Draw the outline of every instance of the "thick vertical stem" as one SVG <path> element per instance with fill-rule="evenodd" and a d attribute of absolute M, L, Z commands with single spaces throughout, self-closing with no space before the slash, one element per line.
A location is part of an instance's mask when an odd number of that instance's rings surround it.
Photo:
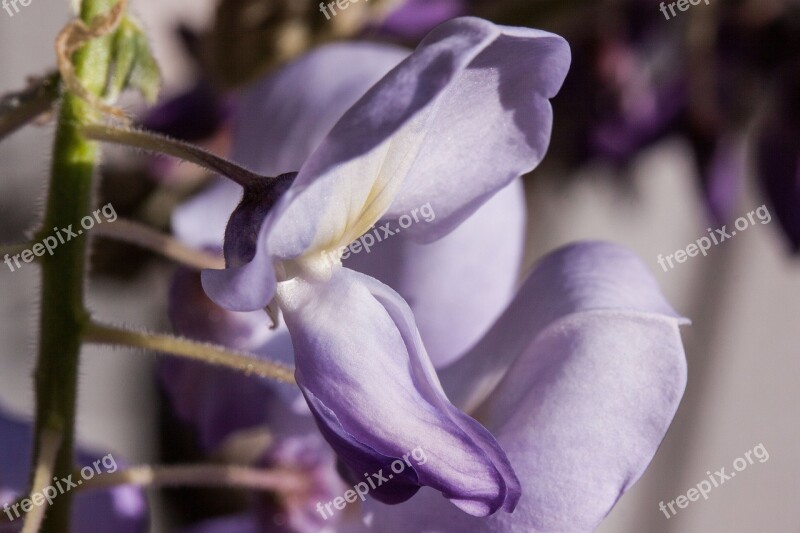
<path fill-rule="evenodd" d="M 60 478 L 73 473 L 74 453 L 73 448 L 78 369 L 82 330 L 88 319 L 83 298 L 87 241 L 85 234 L 58 247 L 52 256 L 46 255 L 41 259 L 42 287 L 39 351 L 35 378 L 36 400 L 36 423 L 34 464 L 40 454 L 43 435 L 49 430 L 62 434 L 62 439 L 54 467 L 54 475 Z M 96 144 L 83 138 L 78 131 L 80 127 L 98 118 L 89 104 L 67 92 L 61 102 L 52 158 L 51 175 L 42 233 L 50 233 L 53 228 L 80 228 L 80 219 L 91 212 L 94 172 L 98 151 Z M 73 58 L 77 77 L 87 90 L 97 95 L 102 93 L 107 77 L 111 52 L 109 38 L 105 37 L 88 42 Z M 57 498 L 49 510 L 41 531 L 62 532 L 69 530 L 71 495 L 67 492 Z M 116 2 L 112 0 L 83 0 L 80 17 L 88 24 L 94 16 L 107 11 Z"/>

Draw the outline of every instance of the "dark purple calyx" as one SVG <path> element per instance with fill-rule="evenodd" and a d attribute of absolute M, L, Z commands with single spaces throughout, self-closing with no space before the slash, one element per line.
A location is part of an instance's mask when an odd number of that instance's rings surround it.
<path fill-rule="evenodd" d="M 224 243 L 224 255 L 227 267 L 234 268 L 248 263 L 255 257 L 258 236 L 265 218 L 280 198 L 289 188 L 297 175 L 297 172 L 283 174 L 275 178 L 254 181 L 245 187 L 242 200 L 232 213 L 226 228 Z"/>

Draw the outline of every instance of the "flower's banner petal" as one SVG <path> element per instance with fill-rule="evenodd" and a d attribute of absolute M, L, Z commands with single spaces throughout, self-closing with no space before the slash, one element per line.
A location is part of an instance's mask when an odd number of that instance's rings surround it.
<path fill-rule="evenodd" d="M 391 473 L 390 464 L 418 448 L 423 450 L 427 461 L 415 462 L 381 486 L 369 491 L 372 496 L 387 502 L 398 502 L 414 493 L 417 484 L 433 486 L 466 512 L 477 515 L 489 514 L 501 508 L 512 509 L 519 495 L 517 481 L 504 454 L 492 436 L 479 424 L 454 408 L 445 397 L 416 329 L 410 309 L 393 290 L 364 275 L 337 266 L 328 282 L 315 283 L 298 278 L 280 284 L 279 297 L 294 343 L 297 368 L 296 377 L 323 433 L 350 470 L 354 482 L 363 481 L 363 474 Z"/>
<path fill-rule="evenodd" d="M 612 244 L 585 243 L 562 249 L 547 257 L 532 274 L 507 313 L 479 347 L 485 359 L 506 358 L 511 352 L 513 362 L 474 366 L 472 371 L 497 372 L 503 367 L 509 367 L 491 395 L 477 408 L 476 417 L 485 421 L 501 443 L 523 483 L 522 498 L 514 515 L 498 515 L 482 521 L 453 513 L 430 493 L 411 500 L 415 523 L 405 525 L 414 530 L 496 532 L 531 531 L 593 531 L 618 500 L 641 476 L 662 440 L 678 406 L 686 384 L 686 361 L 679 331 L 681 320 L 663 299 L 645 266 L 633 253 Z M 391 531 L 392 517 L 382 514 L 373 518 L 378 531 Z"/>
<path fill-rule="evenodd" d="M 104 533 L 110 531 L 125 533 L 138 533 L 147 531 L 148 519 L 148 511 L 147 502 L 143 492 L 138 488 L 130 486 L 119 486 L 108 490 L 88 491 L 75 494 L 74 507 L 72 513 L 71 530 L 89 533 Z M 23 494 L 28 486 L 33 438 L 31 425 L 0 412 L 0 493 L 0 506 L 12 503 Z M 79 453 L 78 461 L 81 465 L 88 466 L 99 459 L 100 469 L 105 468 L 100 454 Z M 117 459 L 107 467 L 112 469 L 115 462 L 120 469 L 125 466 Z M 16 519 L 14 527 L 21 526 L 23 517 Z M 6 531 L 1 524 L 0 531 Z"/>
<path fill-rule="evenodd" d="M 340 120 L 302 168 L 295 183 L 298 193 L 296 201 L 289 204 L 277 224 L 268 244 L 277 257 L 290 258 L 347 245 L 377 222 L 389 208 L 425 144 L 437 144 L 440 140 L 428 133 L 437 117 L 440 97 L 451 89 L 473 59 L 500 35 L 498 27 L 480 19 L 462 18 L 452 20 L 438 27 L 425 38 L 416 51 L 371 88 Z M 417 207 L 432 199 L 426 197 Z"/>
<path fill-rule="evenodd" d="M 437 101 L 434 115 L 425 133 L 427 142 L 423 144 L 398 196 L 387 213 L 386 217 L 399 216 L 420 205 L 430 201 L 438 214 L 435 225 L 415 225 L 408 229 L 415 238 L 428 241 L 441 237 L 471 215 L 481 204 L 514 179 L 534 169 L 544 157 L 550 141 L 552 125 L 552 109 L 549 101 L 559 90 L 566 76 L 570 62 L 569 44 L 559 36 L 539 30 L 524 28 L 498 27 L 500 34 L 479 53 Z"/>
<path fill-rule="evenodd" d="M 346 267 L 370 275 L 395 289 L 412 308 L 423 342 L 436 368 L 445 366 L 464 354 L 485 334 L 511 301 L 516 291 L 523 255 L 526 220 L 524 192 L 521 180 L 517 180 L 493 197 L 472 216 L 445 237 L 429 244 L 416 243 L 403 233 L 387 236 L 382 226 L 392 232 L 400 229 L 396 221 L 387 226 L 381 221 L 372 233 L 376 240 L 382 238 L 370 251 L 361 250 L 344 261 Z M 427 225 L 426 219 L 420 219 L 419 224 Z"/>

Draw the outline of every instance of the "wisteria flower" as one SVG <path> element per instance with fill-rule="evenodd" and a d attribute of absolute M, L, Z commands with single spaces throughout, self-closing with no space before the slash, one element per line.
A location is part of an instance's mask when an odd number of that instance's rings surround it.
<path fill-rule="evenodd" d="M 569 64 L 569 46 L 558 36 L 535 30 L 497 27 L 480 19 L 453 19 L 432 32 L 412 54 L 376 84 L 338 122 L 294 178 L 287 175 L 266 185 L 260 182 L 248 187 L 226 230 L 225 251 L 228 270 L 203 272 L 204 289 L 219 305 L 236 311 L 260 310 L 276 297 L 293 339 L 296 367 L 296 378 L 322 432 L 356 480 L 364 471 L 378 471 L 412 448 L 423 447 L 432 460 L 407 471 L 392 483 L 375 489 L 375 498 L 394 503 L 410 498 L 423 484 L 435 487 L 467 513 L 483 516 L 501 509 L 512 511 L 519 497 L 519 483 L 502 449 L 488 431 L 448 403 L 406 304 L 394 291 L 370 277 L 342 267 L 338 260 L 345 248 L 382 218 L 398 217 L 430 202 L 437 215 L 434 223 L 409 227 L 407 233 L 424 242 L 437 239 L 455 228 L 498 190 L 537 165 L 546 150 L 553 118 L 548 100 L 562 84 Z"/>

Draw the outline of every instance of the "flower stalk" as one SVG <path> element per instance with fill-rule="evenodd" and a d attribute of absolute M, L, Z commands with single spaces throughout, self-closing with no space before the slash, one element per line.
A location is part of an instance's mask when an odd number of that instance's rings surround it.
<path fill-rule="evenodd" d="M 197 165 L 210 171 L 218 173 L 230 179 L 241 186 L 245 187 L 259 181 L 273 178 L 255 173 L 230 161 L 215 155 L 197 146 L 167 137 L 156 133 L 124 127 L 94 124 L 85 126 L 81 131 L 87 138 L 127 146 L 177 158 Z"/>
<path fill-rule="evenodd" d="M 236 370 L 246 375 L 272 379 L 286 383 L 294 383 L 293 368 L 279 363 L 260 359 L 253 355 L 236 352 L 223 347 L 172 336 L 129 330 L 91 322 L 85 327 L 85 341 L 90 343 L 123 346 L 154 351 Z"/>
<path fill-rule="evenodd" d="M 119 485 L 132 485 L 144 487 L 211 487 L 230 488 L 272 492 L 287 495 L 302 493 L 308 490 L 310 480 L 298 471 L 287 469 L 279 469 L 271 470 L 232 465 L 198 464 L 200 465 L 139 466 L 93 478 L 85 482 L 80 490 L 91 490 L 112 487 Z"/>
<path fill-rule="evenodd" d="M 129 243 L 154 252 L 178 263 L 196 269 L 225 269 L 225 263 L 223 257 L 189 247 L 172 237 L 140 223 L 131 220 L 119 219 L 112 224 L 100 225 L 95 230 L 95 234 L 106 238 Z"/>

